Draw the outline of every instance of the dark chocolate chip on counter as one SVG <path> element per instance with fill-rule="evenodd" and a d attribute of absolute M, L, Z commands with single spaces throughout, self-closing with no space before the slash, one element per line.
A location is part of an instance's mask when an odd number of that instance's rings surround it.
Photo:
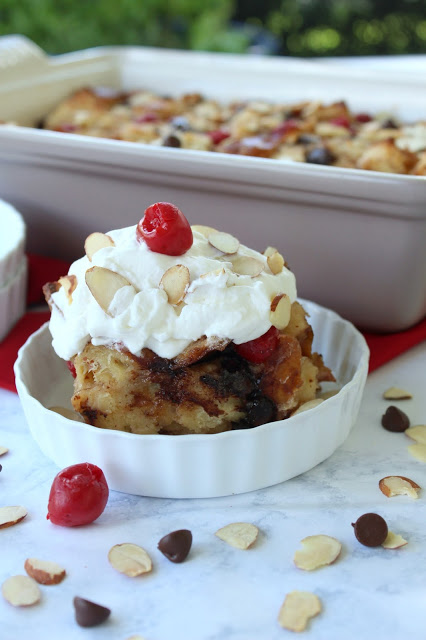
<path fill-rule="evenodd" d="M 188 555 L 192 544 L 192 533 L 188 530 L 184 529 L 172 532 L 161 538 L 158 544 L 158 548 L 162 554 L 172 562 L 176 563 L 180 563 L 184 561 Z"/>
<path fill-rule="evenodd" d="M 178 137 L 173 135 L 170 135 L 165 138 L 163 142 L 163 146 L 178 148 L 181 147 L 181 143 L 179 138 Z"/>
<path fill-rule="evenodd" d="M 306 162 L 309 163 L 324 165 L 329 165 L 333 163 L 336 158 L 330 150 L 325 147 L 315 147 L 307 152 L 306 157 Z"/>
<path fill-rule="evenodd" d="M 410 422 L 408 417 L 405 413 L 395 406 L 391 405 L 387 409 L 383 415 L 381 421 L 382 426 L 387 430 L 393 432 L 403 432 L 410 427 Z"/>
<path fill-rule="evenodd" d="M 388 534 L 388 527 L 386 521 L 379 515 L 375 513 L 366 513 L 358 518 L 356 522 L 352 524 L 356 538 L 362 544 L 369 547 L 373 547 L 380 546 L 386 538 Z"/>
<path fill-rule="evenodd" d="M 97 626 L 104 622 L 109 616 L 111 612 L 110 609 L 80 597 L 74 597 L 73 604 L 74 604 L 76 621 L 80 627 L 92 627 Z"/>

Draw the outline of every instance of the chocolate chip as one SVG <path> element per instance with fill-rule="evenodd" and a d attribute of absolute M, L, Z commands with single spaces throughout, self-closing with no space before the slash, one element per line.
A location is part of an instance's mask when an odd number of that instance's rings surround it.
<path fill-rule="evenodd" d="M 386 538 L 388 534 L 388 527 L 386 522 L 380 515 L 373 513 L 366 513 L 358 518 L 356 522 L 352 524 L 356 538 L 362 544 L 369 547 L 373 547 L 380 546 Z"/>
<path fill-rule="evenodd" d="M 381 126 L 382 126 L 383 129 L 397 129 L 398 127 L 394 120 L 390 119 L 386 119 L 388 120 L 383 121 Z"/>
<path fill-rule="evenodd" d="M 191 548 L 192 542 L 192 533 L 188 530 L 184 529 L 172 532 L 161 538 L 158 544 L 158 548 L 164 556 L 168 558 L 171 562 L 180 563 L 185 560 Z"/>
<path fill-rule="evenodd" d="M 262 425 L 275 420 L 276 416 L 276 404 L 266 396 L 256 393 L 252 393 L 249 397 L 246 405 L 247 411 L 246 419 L 249 426 L 254 427 Z"/>
<path fill-rule="evenodd" d="M 0 473 L 2 470 L 2 466 L 0 463 Z"/>
<path fill-rule="evenodd" d="M 383 415 L 381 421 L 382 426 L 387 430 L 393 432 L 403 432 L 410 427 L 410 423 L 409 418 L 405 413 L 395 406 L 392 405 L 391 404 Z"/>
<path fill-rule="evenodd" d="M 319 137 L 317 135 L 311 134 L 300 134 L 297 139 L 297 142 L 301 144 L 309 144 L 316 143 L 319 141 Z"/>
<path fill-rule="evenodd" d="M 163 142 L 163 146 L 178 148 L 181 147 L 181 143 L 179 138 L 178 137 L 173 135 L 170 135 L 165 138 Z"/>
<path fill-rule="evenodd" d="M 317 147 L 307 152 L 306 157 L 306 162 L 309 163 L 324 165 L 329 165 L 336 160 L 334 154 L 325 147 Z"/>
<path fill-rule="evenodd" d="M 88 600 L 78 597 L 74 597 L 73 603 L 75 608 L 75 615 L 78 625 L 82 627 L 91 627 L 99 625 L 105 621 L 109 616 L 112 610 Z"/>

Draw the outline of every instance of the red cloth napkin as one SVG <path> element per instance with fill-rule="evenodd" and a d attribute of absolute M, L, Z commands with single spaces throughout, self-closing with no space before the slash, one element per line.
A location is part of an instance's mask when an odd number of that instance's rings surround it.
<path fill-rule="evenodd" d="M 402 353 L 419 344 L 426 340 L 426 318 L 414 326 L 404 331 L 391 334 L 376 334 L 368 332 L 362 332 L 370 349 L 370 355 L 369 372 L 371 372 Z"/>
<path fill-rule="evenodd" d="M 19 349 L 30 335 L 49 319 L 50 315 L 49 311 L 28 311 L 0 344 L 0 387 L 16 392 L 14 380 L 13 367 Z M 365 332 L 363 333 L 370 349 L 370 372 L 426 339 L 426 318 L 413 327 L 401 332 L 390 334 L 376 334 Z M 28 305 L 38 304 L 44 301 L 42 286 L 49 281 L 54 281 L 68 272 L 69 264 L 65 261 L 33 255 L 29 255 L 29 280 L 27 300 Z"/>
<path fill-rule="evenodd" d="M 44 296 L 42 292 L 42 288 L 45 283 L 56 281 L 60 277 L 67 274 L 69 269 L 70 263 L 66 261 L 31 254 L 27 254 L 28 262 L 28 272 L 27 305 L 37 304 L 44 301 Z"/>
<path fill-rule="evenodd" d="M 49 319 L 50 315 L 46 304 L 46 311 L 28 311 L 18 322 L 0 344 L 0 387 L 16 392 L 14 378 L 13 367 L 19 349 L 25 342 L 30 335 Z M 57 280 L 60 276 L 68 274 L 69 263 L 65 261 L 31 254 L 27 254 L 28 264 L 27 306 L 29 309 L 33 305 L 38 305 L 44 301 L 42 286 L 47 282 Z"/>

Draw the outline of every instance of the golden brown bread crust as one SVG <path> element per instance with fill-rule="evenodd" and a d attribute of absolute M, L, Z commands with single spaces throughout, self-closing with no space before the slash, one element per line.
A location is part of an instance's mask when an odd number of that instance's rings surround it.
<path fill-rule="evenodd" d="M 227 375 L 227 360 L 220 352 L 210 360 L 177 369 L 170 365 L 170 361 L 160 358 L 145 348 L 142 358 L 137 358 L 130 353 L 88 344 L 80 355 L 73 358 L 76 370 L 75 391 L 72 401 L 75 410 L 82 414 L 86 421 L 99 427 L 122 430 L 137 433 L 215 433 L 231 429 L 234 422 L 238 422 L 244 417 L 243 404 L 254 385 L 249 372 L 245 366 L 239 367 L 225 393 L 223 388 Z"/>
<path fill-rule="evenodd" d="M 414 175 L 425 176 L 426 176 L 426 151 L 425 151 L 421 153 L 420 152 L 418 161 L 415 166 L 412 172 Z"/>
<path fill-rule="evenodd" d="M 275 420 L 287 418 L 301 404 L 315 397 L 320 380 L 334 380 L 331 372 L 323 363 L 320 355 L 312 352 L 313 333 L 302 306 L 296 302 L 292 305 L 291 319 L 287 329 L 281 332 L 278 346 L 273 353 L 263 364 L 253 364 L 240 357 L 228 341 L 200 339 L 173 360 L 165 360 L 146 348 L 138 358 L 127 351 L 89 344 L 72 360 L 76 370 L 76 378 L 72 403 L 74 408 L 88 423 L 99 427 L 143 434 L 156 433 L 165 434 L 216 433 L 238 428 L 249 428 Z"/>
<path fill-rule="evenodd" d="M 357 162 L 357 167 L 363 169 L 400 174 L 409 174 L 417 162 L 417 155 L 405 149 L 400 149 L 395 145 L 394 140 L 389 139 L 378 142 L 367 149 L 359 158 Z"/>

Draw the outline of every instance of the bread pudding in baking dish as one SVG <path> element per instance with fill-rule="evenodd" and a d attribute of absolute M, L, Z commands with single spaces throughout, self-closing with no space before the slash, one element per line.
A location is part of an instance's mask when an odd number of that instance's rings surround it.
<path fill-rule="evenodd" d="M 190 225 L 180 210 L 170 203 L 156 203 L 148 208 L 138 225 L 103 234 L 95 232 L 86 239 L 84 257 L 74 262 L 66 276 L 45 285 L 44 292 L 51 310 L 50 328 L 55 352 L 66 361 L 75 378 L 72 405 L 89 425 L 140 434 L 209 434 L 254 427 L 290 416 L 305 403 L 315 398 L 321 382 L 334 380 L 333 374 L 323 361 L 321 355 L 312 351 L 313 332 L 302 305 L 296 300 L 296 279 L 277 250 L 269 246 L 263 254 L 244 246 L 233 236 L 210 227 Z"/>
<path fill-rule="evenodd" d="M 240 100 L 223 104 L 197 93 L 185 94 L 173 97 L 160 95 L 148 90 L 122 92 L 104 88 L 87 87 L 78 90 L 58 104 L 45 118 L 41 128 L 62 132 L 162 146 L 267 158 L 401 174 L 426 175 L 426 121 L 404 124 L 388 114 L 375 114 L 355 112 L 343 101 L 326 104 L 319 101 L 309 100 L 296 103 L 274 103 L 263 100 Z"/>

